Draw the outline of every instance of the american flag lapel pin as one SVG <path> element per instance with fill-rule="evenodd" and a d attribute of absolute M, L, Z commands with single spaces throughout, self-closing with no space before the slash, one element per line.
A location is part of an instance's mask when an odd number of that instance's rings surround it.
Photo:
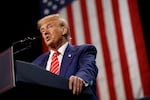
<path fill-rule="evenodd" d="M 69 59 L 72 55 L 70 54 L 68 54 Z"/>

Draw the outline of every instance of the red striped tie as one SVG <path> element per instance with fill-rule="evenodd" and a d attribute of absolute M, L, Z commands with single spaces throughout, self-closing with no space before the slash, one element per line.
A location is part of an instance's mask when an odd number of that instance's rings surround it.
<path fill-rule="evenodd" d="M 50 72 L 51 72 L 57 75 L 59 74 L 59 64 L 58 57 L 56 57 L 60 54 L 59 53 L 58 51 L 55 51 L 52 57 L 51 65 L 50 68 Z"/>

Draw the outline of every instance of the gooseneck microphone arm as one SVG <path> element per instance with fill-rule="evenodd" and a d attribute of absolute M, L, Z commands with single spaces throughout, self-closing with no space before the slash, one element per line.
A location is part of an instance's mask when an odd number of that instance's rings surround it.
<path fill-rule="evenodd" d="M 21 40 L 15 42 L 14 41 L 12 45 L 14 46 L 15 45 L 19 43 L 31 42 L 35 40 L 40 38 L 40 36 L 35 36 L 37 37 L 27 37 Z"/>
<path fill-rule="evenodd" d="M 15 51 L 14 50 L 14 54 L 17 54 L 21 52 L 31 48 L 32 46 L 32 42 L 33 42 L 38 39 L 40 39 L 40 36 L 35 36 L 37 37 L 27 37 L 21 40 L 15 42 L 14 41 L 12 45 L 14 49 L 16 46 L 20 46 L 21 44 L 22 47 L 18 49 Z"/>

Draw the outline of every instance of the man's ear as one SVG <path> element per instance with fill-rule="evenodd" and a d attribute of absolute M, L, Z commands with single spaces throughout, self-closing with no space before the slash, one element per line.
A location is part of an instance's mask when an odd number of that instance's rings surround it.
<path fill-rule="evenodd" d="M 62 35 L 66 35 L 67 33 L 67 28 L 65 27 L 63 27 L 63 31 Z"/>

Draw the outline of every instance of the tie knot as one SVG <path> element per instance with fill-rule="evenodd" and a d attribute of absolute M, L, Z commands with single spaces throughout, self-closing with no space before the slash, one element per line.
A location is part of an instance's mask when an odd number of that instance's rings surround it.
<path fill-rule="evenodd" d="M 60 53 L 58 51 L 54 51 L 53 57 L 54 56 L 58 56 Z"/>

